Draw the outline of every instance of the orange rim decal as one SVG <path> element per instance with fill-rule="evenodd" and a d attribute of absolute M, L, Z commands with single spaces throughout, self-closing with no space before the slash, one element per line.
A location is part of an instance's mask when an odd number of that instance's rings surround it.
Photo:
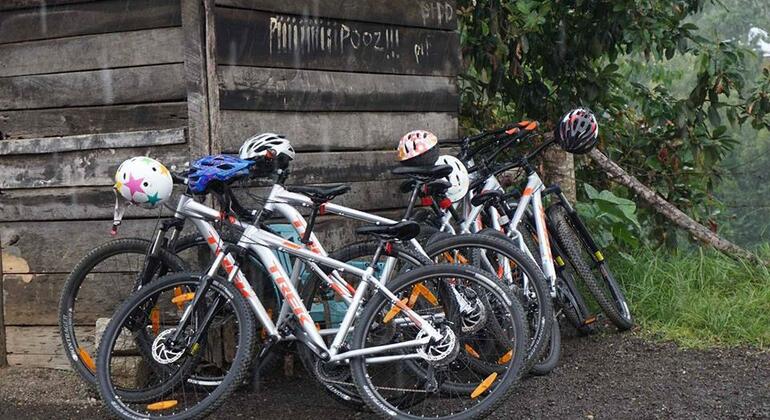
<path fill-rule="evenodd" d="M 476 350 L 468 344 L 464 344 L 466 345 L 464 347 L 466 352 L 471 356 L 479 360 L 480 356 Z"/>
<path fill-rule="evenodd" d="M 190 301 L 194 298 L 195 294 L 194 292 L 187 292 L 189 293 L 184 293 L 179 295 L 172 298 L 172 303 L 179 305 L 183 305 L 186 302 Z"/>
<path fill-rule="evenodd" d="M 175 287 L 174 290 L 174 296 L 175 298 L 180 296 L 184 293 L 183 292 L 181 287 Z M 184 309 L 184 305 L 181 303 L 177 303 L 179 304 L 176 304 L 179 310 L 183 310 Z"/>
<path fill-rule="evenodd" d="M 383 319 L 383 323 L 389 323 L 397 314 L 401 312 L 401 306 L 405 306 L 408 301 L 409 300 L 405 298 L 400 301 L 401 305 L 396 304 L 387 312 Z"/>
<path fill-rule="evenodd" d="M 96 369 L 94 360 L 93 359 L 87 351 L 81 347 L 78 348 L 78 353 L 80 358 L 83 363 L 90 371 L 95 372 Z"/>
<path fill-rule="evenodd" d="M 513 351 L 511 350 L 510 350 L 498 359 L 498 363 L 499 365 L 503 365 L 507 363 L 511 360 L 513 355 Z"/>
<path fill-rule="evenodd" d="M 475 399 L 489 389 L 494 381 L 495 381 L 498 373 L 494 372 L 491 374 L 481 382 L 471 394 L 471 399 Z"/>
<path fill-rule="evenodd" d="M 153 334 L 158 335 L 160 328 L 160 312 L 158 307 L 153 307 L 150 313 L 150 317 L 152 328 Z"/>
<path fill-rule="evenodd" d="M 147 409 L 151 411 L 159 411 L 164 410 L 175 407 L 175 406 L 179 404 L 177 400 L 165 400 L 167 401 L 162 401 L 150 404 L 147 405 Z"/>

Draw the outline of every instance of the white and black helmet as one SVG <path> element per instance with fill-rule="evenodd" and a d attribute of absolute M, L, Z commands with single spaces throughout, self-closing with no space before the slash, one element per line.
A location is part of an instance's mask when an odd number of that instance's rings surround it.
<path fill-rule="evenodd" d="M 246 160 L 267 156 L 268 151 L 272 150 L 273 157 L 277 157 L 282 155 L 286 157 L 290 160 L 294 160 L 295 152 L 289 141 L 284 136 L 273 133 L 263 133 L 252 136 L 243 143 L 239 150 L 239 158 Z"/>
<path fill-rule="evenodd" d="M 468 171 L 464 164 L 460 160 L 453 156 L 449 155 L 440 155 L 436 161 L 436 165 L 448 165 L 452 167 L 452 172 L 446 177 L 452 186 L 447 190 L 446 195 L 452 202 L 456 202 L 462 199 L 467 194 L 470 184 Z"/>

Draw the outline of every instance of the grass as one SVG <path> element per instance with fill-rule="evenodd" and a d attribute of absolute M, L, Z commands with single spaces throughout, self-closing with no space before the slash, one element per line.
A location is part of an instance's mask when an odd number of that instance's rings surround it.
<path fill-rule="evenodd" d="M 686 347 L 732 346 L 749 346 L 770 349 L 770 272 L 767 268 L 733 260 L 715 252 L 701 250 L 679 255 L 672 255 L 659 251 L 641 250 L 633 257 L 633 261 L 619 257 L 610 262 L 617 278 L 623 285 L 637 321 L 645 331 L 663 339 L 672 340 Z"/>

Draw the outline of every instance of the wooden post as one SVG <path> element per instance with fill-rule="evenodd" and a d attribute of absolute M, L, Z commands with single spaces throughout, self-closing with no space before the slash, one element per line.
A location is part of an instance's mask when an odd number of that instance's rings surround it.
<path fill-rule="evenodd" d="M 208 94 L 210 139 L 209 146 L 209 153 L 222 153 L 222 140 L 220 132 L 219 103 L 219 84 L 216 69 L 216 52 L 215 13 L 215 4 L 214 0 L 203 0 L 204 8 L 205 29 L 204 33 L 205 45 L 205 72 L 207 80 Z"/>
<path fill-rule="evenodd" d="M 209 107 L 206 68 L 206 47 L 204 39 L 205 25 L 203 21 L 204 17 L 203 0 L 182 0 L 181 5 L 181 15 L 184 38 L 184 64 L 187 95 L 188 123 L 188 135 L 190 155 L 196 157 L 208 154 L 210 150 Z"/>
<path fill-rule="evenodd" d="M 2 257 L 2 238 L 0 238 L 0 367 L 7 365 L 6 346 L 5 328 L 4 319 L 4 310 L 3 303 L 4 299 L 3 292 L 4 288 L 3 283 L 4 276 L 3 272 Z"/>

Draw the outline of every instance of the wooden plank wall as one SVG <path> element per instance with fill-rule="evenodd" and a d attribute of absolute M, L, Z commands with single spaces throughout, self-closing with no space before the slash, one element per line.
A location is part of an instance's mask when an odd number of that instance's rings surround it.
<path fill-rule="evenodd" d="M 110 189 L 112 175 L 121 161 L 135 155 L 151 155 L 169 163 L 189 160 L 189 149 L 185 43 L 190 25 L 199 26 L 201 22 L 185 18 L 180 0 L 147 0 L 55 1 L 13 0 L 0 5 L 0 190 L 0 242 L 2 249 L 5 328 L 9 364 L 62 367 L 67 365 L 61 354 L 55 316 L 63 281 L 76 262 L 91 248 L 107 240 L 114 198 Z M 124 234 L 147 235 L 154 225 L 153 215 L 132 210 L 128 216 L 141 219 L 126 222 Z"/>
<path fill-rule="evenodd" d="M 214 0 L 216 74 L 214 82 L 218 87 L 218 149 L 225 151 L 236 151 L 243 139 L 255 133 L 270 131 L 286 135 L 300 154 L 293 168 L 294 176 L 289 182 L 342 182 L 352 184 L 351 197 L 342 197 L 343 202 L 361 196 L 365 208 L 403 208 L 406 199 L 398 190 L 389 169 L 396 165 L 394 150 L 399 138 L 408 131 L 419 128 L 434 131 L 441 139 L 457 136 L 458 95 L 456 81 L 460 58 L 454 1 L 402 0 L 316 0 L 305 2 L 277 0 Z"/>
<path fill-rule="evenodd" d="M 287 135 L 298 151 L 290 184 L 351 183 L 353 190 L 336 201 L 364 210 L 378 210 L 396 218 L 406 198 L 397 191 L 398 182 L 391 174 L 397 141 L 407 131 L 419 128 L 435 131 L 441 139 L 456 137 L 458 104 L 456 77 L 460 61 L 453 0 L 313 0 L 309 1 L 261 0 L 11 0 L 0 3 L 0 184 L 0 243 L 3 257 L 0 290 L 4 296 L 5 329 L 0 328 L 0 352 L 5 331 L 9 364 L 66 368 L 56 326 L 56 313 L 61 286 L 72 267 L 89 249 L 106 240 L 112 214 L 111 177 L 120 161 L 135 155 L 150 155 L 168 164 L 181 163 L 209 152 L 235 152 L 245 137 L 268 130 Z M 354 223 L 331 216 L 320 221 L 317 229 L 328 249 L 351 240 Z M 156 215 L 131 208 L 120 236 L 147 236 L 153 231 Z"/>

